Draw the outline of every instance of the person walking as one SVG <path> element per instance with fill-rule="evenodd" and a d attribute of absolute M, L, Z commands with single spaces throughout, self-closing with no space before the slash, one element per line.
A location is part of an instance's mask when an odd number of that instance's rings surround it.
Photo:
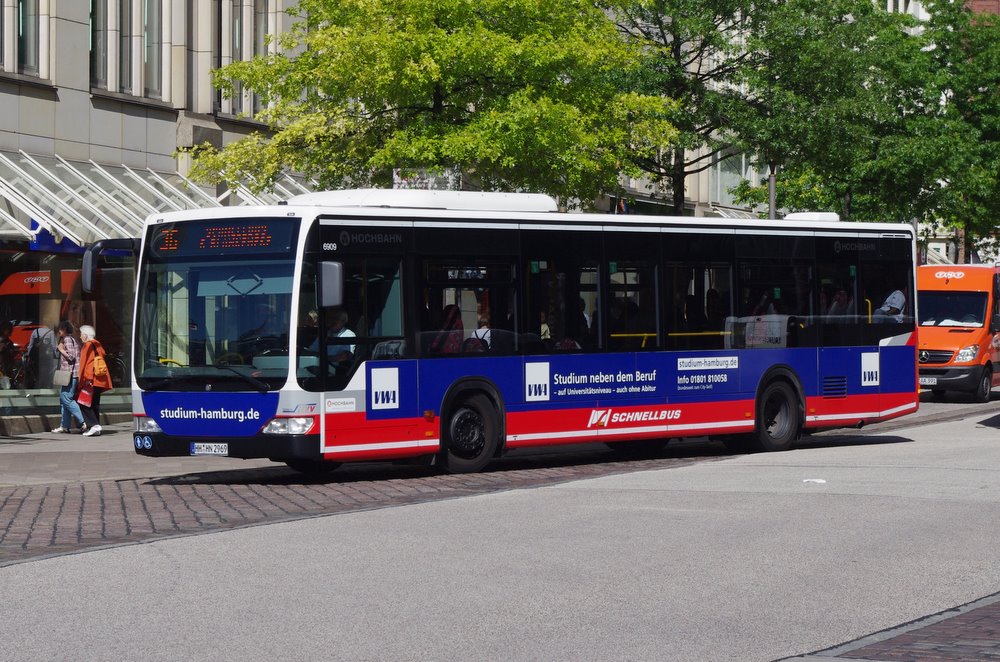
<path fill-rule="evenodd" d="M 99 423 L 101 393 L 113 387 L 105 359 L 106 353 L 101 343 L 97 340 L 94 327 L 83 324 L 80 328 L 80 337 L 83 342 L 79 362 L 79 390 L 77 394 L 77 400 L 88 428 L 82 435 L 87 436 L 99 436 L 103 430 Z"/>
<path fill-rule="evenodd" d="M 52 432 L 61 433 L 70 433 L 73 418 L 77 421 L 83 432 L 88 430 L 80 407 L 75 398 L 78 382 L 77 365 L 80 355 L 80 345 L 75 336 L 75 330 L 73 324 L 67 320 L 63 320 L 57 325 L 56 330 L 58 340 L 56 348 L 60 356 L 58 371 L 67 371 L 70 375 L 68 384 L 61 385 L 59 395 L 61 415 L 61 425 Z"/>

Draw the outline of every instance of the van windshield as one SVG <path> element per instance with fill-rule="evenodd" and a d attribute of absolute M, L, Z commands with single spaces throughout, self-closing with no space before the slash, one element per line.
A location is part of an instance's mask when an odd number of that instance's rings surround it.
<path fill-rule="evenodd" d="M 926 291 L 918 291 L 919 315 L 919 326 L 968 327 L 983 327 L 986 319 L 987 293 L 983 292 L 960 292 Z"/>

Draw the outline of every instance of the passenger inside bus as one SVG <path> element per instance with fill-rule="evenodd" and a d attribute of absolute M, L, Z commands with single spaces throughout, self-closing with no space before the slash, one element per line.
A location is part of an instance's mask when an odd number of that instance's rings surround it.
<path fill-rule="evenodd" d="M 854 306 L 853 301 L 845 288 L 840 287 L 834 290 L 832 300 L 826 313 L 828 315 L 833 316 L 854 315 Z"/>
<path fill-rule="evenodd" d="M 876 310 L 873 314 L 873 321 L 882 321 L 880 322 L 893 321 L 900 322 L 904 319 L 902 313 L 906 300 L 905 296 L 900 290 L 896 289 L 887 296 L 881 307 Z"/>
<path fill-rule="evenodd" d="M 326 324 L 326 352 L 330 369 L 339 372 L 346 371 L 350 366 L 357 346 L 348 340 L 356 337 L 355 333 L 347 327 L 348 315 L 347 311 L 341 307 L 333 307 L 326 310 L 324 317 Z M 307 349 L 319 354 L 319 337 Z"/>
<path fill-rule="evenodd" d="M 458 306 L 454 304 L 449 304 L 443 309 L 440 329 L 431 342 L 430 349 L 431 354 L 451 354 L 461 352 L 464 336 L 464 328 L 461 317 L 461 312 Z"/>

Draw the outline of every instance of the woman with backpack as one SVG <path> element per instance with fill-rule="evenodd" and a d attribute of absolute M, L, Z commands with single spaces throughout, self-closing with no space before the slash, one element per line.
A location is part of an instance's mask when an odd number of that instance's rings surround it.
<path fill-rule="evenodd" d="M 57 350 L 60 354 L 59 373 L 69 373 L 69 382 L 64 384 L 58 381 L 60 392 L 59 396 L 61 415 L 61 425 L 52 432 L 61 433 L 68 433 L 72 431 L 71 424 L 74 419 L 78 422 L 84 433 L 88 429 L 81 410 L 75 399 L 78 381 L 76 365 L 80 355 L 80 346 L 75 336 L 75 329 L 72 323 L 67 320 L 63 320 L 56 326 L 58 337 Z"/>
<path fill-rule="evenodd" d="M 78 382 L 80 387 L 76 397 L 88 428 L 82 436 L 99 436 L 103 430 L 99 423 L 101 393 L 113 387 L 105 358 L 106 354 L 104 348 L 96 338 L 95 329 L 89 325 L 82 325 L 79 330 L 83 343 L 80 353 Z"/>

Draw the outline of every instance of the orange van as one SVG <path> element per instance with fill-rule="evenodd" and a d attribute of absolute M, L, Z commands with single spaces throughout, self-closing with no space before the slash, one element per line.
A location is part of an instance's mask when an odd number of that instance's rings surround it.
<path fill-rule="evenodd" d="M 1000 384 L 1000 304 L 1000 267 L 985 265 L 926 265 L 917 268 L 919 334 L 918 341 L 919 382 L 922 387 L 931 389 L 935 395 L 941 395 L 946 391 L 970 392 L 977 402 L 989 402 L 991 387 Z"/>

